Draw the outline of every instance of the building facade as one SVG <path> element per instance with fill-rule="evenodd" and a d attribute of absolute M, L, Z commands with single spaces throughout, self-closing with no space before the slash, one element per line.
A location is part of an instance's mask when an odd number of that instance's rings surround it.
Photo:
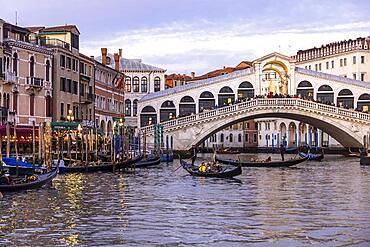
<path fill-rule="evenodd" d="M 29 36 L 30 33 L 28 29 L 19 27 L 8 23 L 3 23 L 2 27 L 3 49 L 3 82 L 0 87 L 1 97 L 1 106 L 5 109 L 4 113 L 8 111 L 8 122 L 14 122 L 21 125 L 32 125 L 34 121 L 37 124 L 43 122 L 52 122 L 52 108 L 51 110 L 52 100 L 53 81 L 52 73 L 53 67 L 52 63 L 53 59 L 53 52 L 49 49 L 32 43 Z"/>
<path fill-rule="evenodd" d="M 117 70 L 114 69 L 106 65 L 106 61 L 102 61 L 102 63 L 95 61 L 95 117 L 96 125 L 102 132 L 107 134 L 111 133 L 114 121 L 123 121 L 124 117 L 124 95 L 123 74 Z"/>
<path fill-rule="evenodd" d="M 114 54 L 109 54 L 106 48 L 102 48 L 102 56 L 97 58 L 100 62 L 105 60 L 107 66 L 114 68 L 117 64 L 119 67 L 119 71 L 124 74 L 125 96 L 124 113 L 125 111 L 125 124 L 136 128 L 138 125 L 138 108 L 139 100 L 144 96 L 148 94 L 161 91 L 165 89 L 165 70 L 151 65 L 145 64 L 139 59 L 128 59 L 122 57 L 122 51 L 118 55 L 120 60 L 115 59 Z"/>

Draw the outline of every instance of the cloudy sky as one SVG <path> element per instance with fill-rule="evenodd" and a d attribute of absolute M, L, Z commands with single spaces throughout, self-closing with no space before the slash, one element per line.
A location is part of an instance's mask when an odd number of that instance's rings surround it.
<path fill-rule="evenodd" d="M 167 69 L 169 73 L 189 73 L 193 70 L 198 74 L 225 66 L 234 66 L 244 59 L 250 61 L 274 51 L 293 56 L 297 50 L 310 48 L 330 42 L 353 38 L 370 36 L 370 7 L 369 0 L 342 1 L 328 0 L 255 0 L 112 0 L 0 0 L 0 18 L 15 24 L 15 12 L 18 12 L 18 25 L 23 26 L 39 25 L 44 26 L 76 24 L 81 32 L 81 51 L 87 55 L 99 55 L 101 47 L 107 47 L 110 52 L 117 52 L 118 48 L 123 48 L 124 58 L 141 58 L 143 62 Z"/>

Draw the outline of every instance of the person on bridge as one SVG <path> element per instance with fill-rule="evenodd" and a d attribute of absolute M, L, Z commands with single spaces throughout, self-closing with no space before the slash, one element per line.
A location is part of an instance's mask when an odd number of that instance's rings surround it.
<path fill-rule="evenodd" d="M 282 161 L 284 161 L 285 147 L 282 142 L 280 145 L 280 152 Z"/>

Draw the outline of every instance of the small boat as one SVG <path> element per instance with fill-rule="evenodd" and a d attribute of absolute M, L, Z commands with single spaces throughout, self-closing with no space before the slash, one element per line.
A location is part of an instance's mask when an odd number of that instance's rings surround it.
<path fill-rule="evenodd" d="M 35 174 L 30 177 L 34 178 L 31 180 L 25 179 L 27 178 L 22 178 L 20 182 L 20 177 L 15 177 L 9 176 L 12 178 L 13 182 L 15 181 L 19 181 L 19 183 L 4 184 L 0 184 L 0 192 L 18 191 L 38 188 L 42 186 L 51 181 L 57 175 L 58 167 L 58 166 L 53 168 L 50 172 L 42 174 Z"/>
<path fill-rule="evenodd" d="M 348 151 L 349 152 L 345 154 L 346 157 L 361 158 L 361 152 L 352 152 L 351 148 L 349 148 Z"/>
<path fill-rule="evenodd" d="M 161 161 L 161 157 L 158 155 L 154 155 L 156 156 L 149 156 L 147 159 L 141 160 L 133 164 L 132 167 L 139 168 L 141 168 L 153 166 L 160 164 Z"/>
<path fill-rule="evenodd" d="M 243 167 L 289 167 L 303 162 L 307 160 L 307 157 L 302 158 L 298 159 L 289 160 L 281 161 L 270 161 L 266 162 L 266 161 L 259 162 L 245 161 L 241 161 L 229 159 L 221 159 L 217 157 L 216 156 L 216 161 L 217 161 L 224 164 L 228 164 L 236 166 L 240 164 Z"/>
<path fill-rule="evenodd" d="M 225 149 L 216 150 L 216 153 L 221 154 L 240 154 L 240 151 L 228 149 L 227 148 Z"/>
<path fill-rule="evenodd" d="M 88 165 L 81 164 L 81 165 L 70 166 L 65 166 L 61 165 L 59 168 L 59 173 L 86 173 L 102 171 L 103 172 L 111 172 L 115 170 L 118 170 L 126 168 L 139 161 L 142 157 L 140 154 L 132 159 L 128 159 L 123 161 L 117 162 L 118 163 L 114 164 L 111 162 L 102 162 L 100 163 L 96 162 L 92 163 L 91 161 Z"/>
<path fill-rule="evenodd" d="M 10 175 L 16 175 L 17 171 L 16 164 L 16 158 L 12 157 L 4 157 L 2 158 L 3 164 L 3 169 L 7 171 Z M 31 175 L 34 173 L 33 170 L 33 165 L 29 163 L 23 161 L 19 159 L 18 162 L 18 175 Z M 40 166 L 37 163 L 35 166 L 35 172 L 38 173 L 42 173 L 45 168 Z"/>
<path fill-rule="evenodd" d="M 199 166 L 194 165 L 196 166 L 193 167 L 191 163 L 188 163 L 181 159 L 181 156 L 180 158 L 180 162 L 182 166 L 187 172 L 193 176 L 209 177 L 226 178 L 231 178 L 239 175 L 242 173 L 242 169 L 240 165 L 235 167 L 236 166 L 223 167 L 221 171 L 213 172 L 214 171 L 208 172 L 200 172 L 199 170 Z"/>
<path fill-rule="evenodd" d="M 299 152 L 299 156 L 303 158 L 306 157 L 308 157 L 308 160 L 317 161 L 322 161 L 323 157 L 324 159 L 324 155 L 323 153 L 319 154 L 315 154 L 309 153 Z"/>

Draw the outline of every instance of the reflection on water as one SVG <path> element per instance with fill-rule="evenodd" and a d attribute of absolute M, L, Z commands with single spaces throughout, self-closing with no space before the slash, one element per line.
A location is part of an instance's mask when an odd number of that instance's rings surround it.
<path fill-rule="evenodd" d="M 173 173 L 179 165 L 178 160 L 173 164 L 163 164 L 158 168 L 138 170 L 134 173 L 126 174 L 119 173 L 79 174 L 60 175 L 54 180 L 53 185 L 40 190 L 17 193 L 5 194 L 0 203 L 0 245 L 11 246 L 57 245 L 62 246 L 110 245 L 151 246 L 156 244 L 203 246 L 244 246 L 248 243 L 259 246 L 273 245 L 284 246 L 306 246 L 312 244 L 330 246 L 349 245 L 370 246 L 370 167 L 360 167 L 357 159 L 346 159 L 339 156 L 327 156 L 326 162 L 307 162 L 290 169 L 243 168 L 243 174 L 236 179 L 198 178 L 192 177 L 180 169 Z M 272 157 L 278 159 L 278 154 Z M 250 155 L 242 158 L 249 159 Z"/>

